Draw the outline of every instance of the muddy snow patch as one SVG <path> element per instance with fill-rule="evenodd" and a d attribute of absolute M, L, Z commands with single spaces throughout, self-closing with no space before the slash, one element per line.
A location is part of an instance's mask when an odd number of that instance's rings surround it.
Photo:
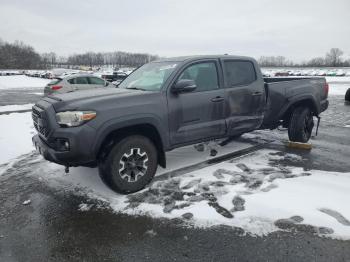
<path fill-rule="evenodd" d="M 72 168 L 70 174 L 64 176 L 63 167 L 43 162 L 39 171 L 35 175 L 40 174 L 51 185 L 59 186 L 63 185 L 77 193 L 86 195 L 90 198 L 104 201 L 111 208 L 115 211 L 132 215 L 146 215 L 159 218 L 177 219 L 199 227 L 208 227 L 218 225 L 225 225 L 241 228 L 247 233 L 262 235 L 278 230 L 295 231 L 300 231 L 342 239 L 350 239 L 350 227 L 348 223 L 350 216 L 348 205 L 350 198 L 350 173 L 342 173 L 313 170 L 305 171 L 301 168 L 284 165 L 291 159 L 298 161 L 302 158 L 292 155 L 270 150 L 262 150 L 251 155 L 203 168 L 180 176 L 165 180 L 152 182 L 145 190 L 127 196 L 116 194 L 105 186 L 99 178 L 96 169 L 84 168 Z M 280 160 L 282 164 L 277 164 L 276 157 Z"/>
<path fill-rule="evenodd" d="M 79 206 L 78 210 L 82 212 L 89 211 L 93 206 L 93 204 L 81 203 Z"/>

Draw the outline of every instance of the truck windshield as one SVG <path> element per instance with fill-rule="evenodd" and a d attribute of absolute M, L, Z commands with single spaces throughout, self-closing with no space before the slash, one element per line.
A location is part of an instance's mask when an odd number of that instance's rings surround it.
<path fill-rule="evenodd" d="M 138 89 L 148 91 L 156 91 L 160 90 L 165 82 L 178 64 L 174 62 L 152 62 L 154 63 L 149 63 L 142 66 L 136 70 L 122 82 L 119 86 L 119 88 Z"/>

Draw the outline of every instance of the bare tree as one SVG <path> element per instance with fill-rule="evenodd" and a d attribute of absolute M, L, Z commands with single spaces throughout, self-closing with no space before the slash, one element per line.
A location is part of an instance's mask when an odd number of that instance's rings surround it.
<path fill-rule="evenodd" d="M 288 66 L 292 66 L 293 64 L 292 62 L 287 60 L 284 56 L 263 56 L 259 58 L 259 63 L 261 66 L 270 67 L 279 67 Z"/>
<path fill-rule="evenodd" d="M 0 69 L 29 69 L 40 68 L 41 62 L 40 55 L 30 46 L 26 45 L 22 42 L 16 41 L 13 43 L 2 42 L 0 45 Z"/>
<path fill-rule="evenodd" d="M 306 64 L 308 66 L 322 67 L 325 66 L 325 59 L 322 57 L 317 57 L 315 58 L 314 58 L 308 61 Z"/>
<path fill-rule="evenodd" d="M 326 55 L 326 63 L 327 65 L 335 67 L 340 65 L 342 60 L 341 57 L 343 55 L 343 51 L 341 49 L 337 48 L 332 48 Z"/>
<path fill-rule="evenodd" d="M 91 66 L 111 65 L 115 67 L 126 66 L 139 66 L 151 61 L 158 59 L 159 57 L 155 55 L 135 53 L 122 52 L 118 51 L 116 52 L 98 53 L 90 52 L 82 54 L 75 54 L 68 57 L 68 64 L 75 66 L 88 66 L 93 67 Z"/>
<path fill-rule="evenodd" d="M 44 68 L 50 68 L 54 67 L 57 63 L 57 57 L 55 53 L 53 52 L 49 52 L 51 53 L 45 53 L 41 54 L 41 58 L 42 64 Z"/>

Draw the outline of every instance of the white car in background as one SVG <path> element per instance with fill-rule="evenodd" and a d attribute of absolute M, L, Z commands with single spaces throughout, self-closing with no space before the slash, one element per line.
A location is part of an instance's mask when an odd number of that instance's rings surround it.
<path fill-rule="evenodd" d="M 345 76 L 345 72 L 344 71 L 340 69 L 340 71 L 339 69 L 336 73 L 336 76 Z"/>
<path fill-rule="evenodd" d="M 318 72 L 318 76 L 326 76 L 327 74 L 327 72 L 323 70 L 321 70 Z"/>
<path fill-rule="evenodd" d="M 103 79 L 93 75 L 89 74 L 74 74 L 63 78 L 57 78 L 52 81 L 45 86 L 44 91 L 45 96 L 49 95 L 65 93 L 83 90 L 103 88 L 110 87 L 115 87 L 114 85 L 108 82 Z"/>

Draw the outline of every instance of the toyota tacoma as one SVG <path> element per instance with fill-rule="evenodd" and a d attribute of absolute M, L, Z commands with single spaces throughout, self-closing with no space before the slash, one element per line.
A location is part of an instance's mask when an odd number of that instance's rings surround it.
<path fill-rule="evenodd" d="M 179 147 L 219 138 L 238 136 L 244 133 L 259 129 L 274 129 L 280 126 L 288 129 L 289 140 L 299 142 L 308 142 L 314 126 L 314 116 L 320 119 L 319 114 L 328 108 L 328 85 L 325 78 L 264 78 L 256 61 L 248 57 L 221 55 L 223 56 L 196 56 L 165 59 L 148 63 L 137 69 L 122 82 L 117 89 L 97 89 L 45 97 L 33 106 L 32 117 L 38 134 L 33 137 L 33 143 L 45 159 L 68 167 L 75 166 L 99 167 L 99 173 L 105 183 L 114 190 L 121 193 L 130 193 L 143 189 L 152 179 L 159 165 L 166 168 L 166 152 Z"/>

